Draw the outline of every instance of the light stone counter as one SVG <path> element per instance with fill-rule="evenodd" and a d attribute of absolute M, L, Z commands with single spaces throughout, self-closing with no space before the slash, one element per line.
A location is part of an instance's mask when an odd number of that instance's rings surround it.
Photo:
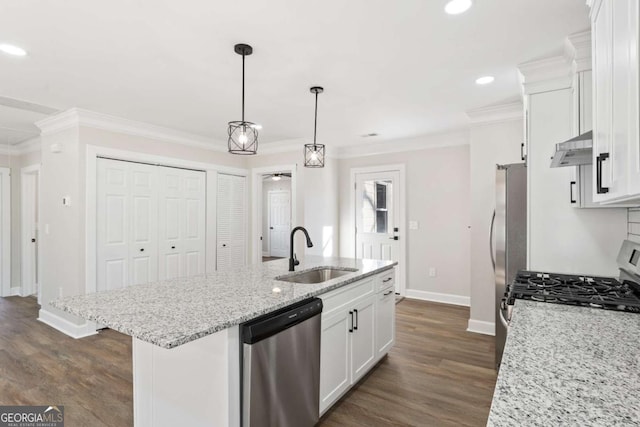
<path fill-rule="evenodd" d="M 601 309 L 516 300 L 487 426 L 640 426 L 640 314 L 610 311 Z"/>
<path fill-rule="evenodd" d="M 321 294 L 391 268 L 397 263 L 389 261 L 348 259 L 344 258 L 327 258 L 307 256 L 295 270 L 299 271 L 320 266 L 334 266 L 359 269 L 356 272 L 318 284 L 299 284 L 273 280 L 277 276 L 288 274 L 288 260 L 284 259 L 247 267 L 241 270 L 184 279 L 178 279 L 130 287 L 123 289 L 63 298 L 50 302 L 52 306 L 90 321 L 96 322 L 133 337 L 168 349 L 176 347 L 311 297 Z"/>

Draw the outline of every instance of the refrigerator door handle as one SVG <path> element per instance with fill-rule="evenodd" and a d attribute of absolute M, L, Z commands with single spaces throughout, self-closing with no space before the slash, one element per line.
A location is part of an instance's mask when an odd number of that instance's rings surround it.
<path fill-rule="evenodd" d="M 509 324 L 506 319 L 505 319 L 503 310 L 499 309 L 499 316 L 500 320 L 504 327 L 508 329 L 509 328 Z"/>
<path fill-rule="evenodd" d="M 490 254 L 493 268 L 495 274 L 496 268 L 496 263 L 495 259 L 493 243 L 494 235 L 494 229 L 496 213 L 495 208 L 492 215 L 490 230 L 489 241 Z"/>

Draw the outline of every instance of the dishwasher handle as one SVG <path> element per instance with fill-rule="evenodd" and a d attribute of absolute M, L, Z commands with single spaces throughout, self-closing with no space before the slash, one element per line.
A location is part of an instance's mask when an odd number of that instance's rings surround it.
<path fill-rule="evenodd" d="M 321 313 L 323 307 L 322 300 L 318 298 L 311 298 L 276 311 L 272 312 L 240 325 L 243 342 L 247 344 L 254 344 L 302 322 Z"/>

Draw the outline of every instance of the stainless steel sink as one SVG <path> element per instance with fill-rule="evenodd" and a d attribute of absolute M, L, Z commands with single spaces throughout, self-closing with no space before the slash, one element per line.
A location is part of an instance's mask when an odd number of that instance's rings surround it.
<path fill-rule="evenodd" d="M 337 268 L 327 267 L 325 268 L 313 269 L 287 275 L 275 277 L 276 281 L 277 280 L 295 283 L 306 284 L 315 284 L 320 283 L 346 275 L 358 271 L 357 269 L 347 268 Z"/>

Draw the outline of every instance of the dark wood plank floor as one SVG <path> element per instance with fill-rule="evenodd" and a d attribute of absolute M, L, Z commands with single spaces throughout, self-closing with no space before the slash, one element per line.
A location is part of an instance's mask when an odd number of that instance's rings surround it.
<path fill-rule="evenodd" d="M 469 309 L 405 299 L 397 305 L 397 342 L 390 354 L 321 420 L 321 426 L 381 426 L 398 425 L 421 426 L 485 426 L 496 377 L 493 367 L 493 338 L 465 332 Z M 38 306 L 34 298 L 8 297 L 0 300 L 0 405 L 64 405 L 68 426 L 129 426 L 133 424 L 131 354 L 131 338 L 108 329 L 95 336 L 74 340 L 37 321 Z"/>
<path fill-rule="evenodd" d="M 65 405 L 65 426 L 133 426 L 131 338 L 111 330 L 106 330 L 97 335 L 78 340 L 71 338 L 36 320 L 39 307 L 35 298 L 8 297 L 0 299 L 0 405 Z"/>

